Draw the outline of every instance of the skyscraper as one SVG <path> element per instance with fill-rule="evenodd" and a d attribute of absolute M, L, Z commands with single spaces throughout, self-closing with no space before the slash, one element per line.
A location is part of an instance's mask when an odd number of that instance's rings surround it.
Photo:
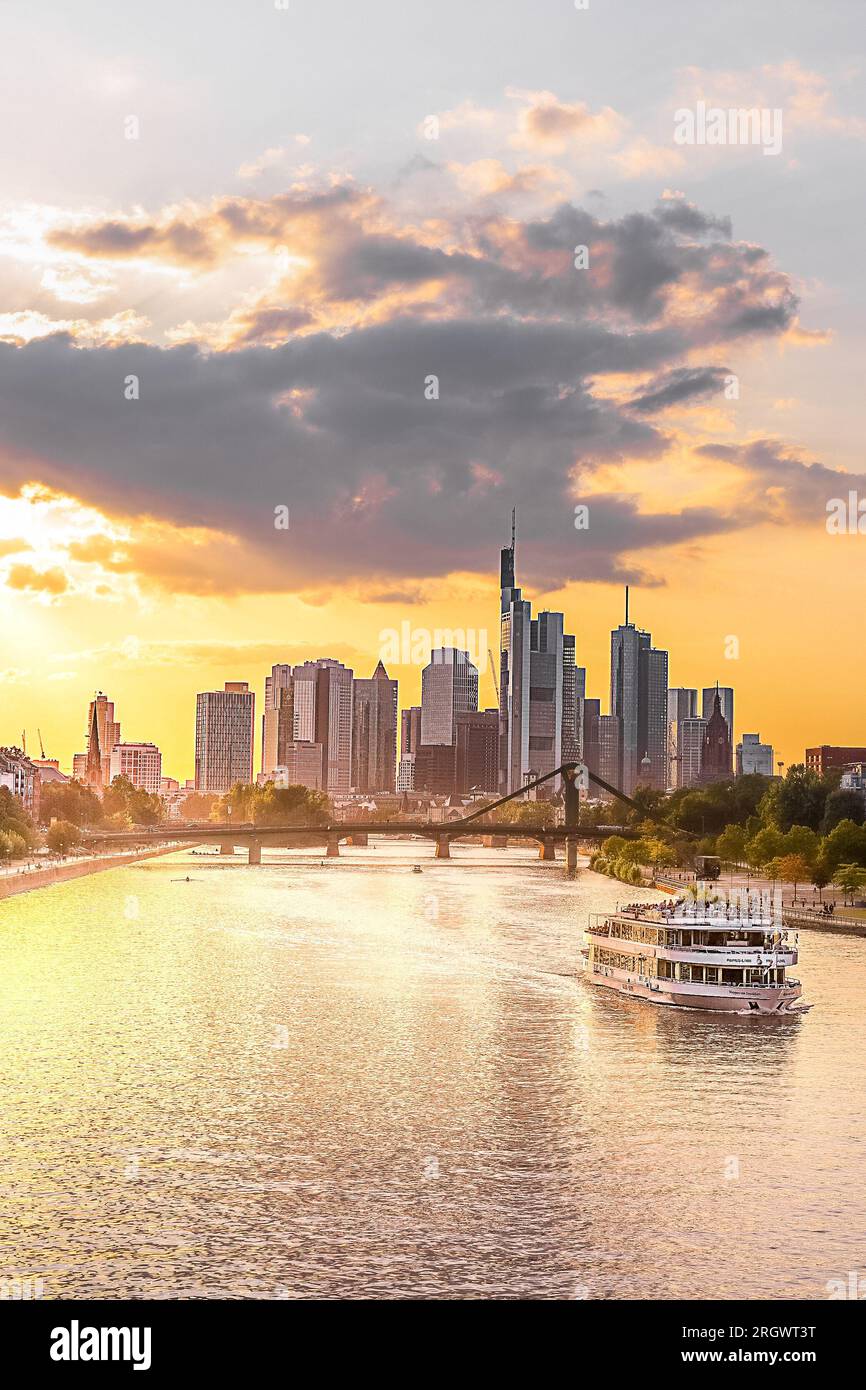
<path fill-rule="evenodd" d="M 421 706 L 413 706 L 404 709 L 401 714 L 401 758 L 415 752 L 421 741 Z"/>
<path fill-rule="evenodd" d="M 601 716 L 601 701 L 584 697 L 579 698 L 579 714 L 581 737 L 580 759 L 591 773 L 600 776 L 599 723 Z"/>
<path fill-rule="evenodd" d="M 348 793 L 352 783 L 352 737 L 354 704 L 353 691 L 354 672 L 335 659 L 321 658 L 294 667 L 292 672 L 294 693 L 294 730 L 296 739 L 308 743 L 319 743 L 322 747 L 322 787 L 330 792 Z"/>
<path fill-rule="evenodd" d="M 703 755 L 707 721 L 699 717 L 678 720 L 676 729 L 677 751 L 677 787 L 697 786 L 702 782 Z"/>
<path fill-rule="evenodd" d="M 352 785 L 357 792 L 394 792 L 396 783 L 396 746 L 398 682 L 389 678 L 380 659 L 371 679 L 354 679 L 353 741 L 352 748 Z"/>
<path fill-rule="evenodd" d="M 613 787 L 619 787 L 622 738 L 621 720 L 615 714 L 599 715 L 597 720 L 598 742 L 598 776 Z"/>
<path fill-rule="evenodd" d="M 226 682 L 223 691 L 202 692 L 197 695 L 195 751 L 195 790 L 224 794 L 237 782 L 251 783 L 253 775 L 254 695 L 246 682 Z"/>
<path fill-rule="evenodd" d="M 684 784 L 679 781 L 679 763 L 678 746 L 679 724 L 683 720 L 697 717 L 697 690 L 692 688 L 670 688 L 668 692 L 668 785 L 671 789 Z"/>
<path fill-rule="evenodd" d="M 466 794 L 472 792 L 495 793 L 497 789 L 498 773 L 498 752 L 499 712 L 494 710 L 459 713 L 456 720 L 455 773 L 455 788 L 457 792 Z"/>
<path fill-rule="evenodd" d="M 456 716 L 460 713 L 478 710 L 478 670 L 471 661 L 468 653 L 455 648 L 433 648 L 430 662 L 422 671 L 421 730 L 421 745 L 453 745 L 456 735 Z"/>
<path fill-rule="evenodd" d="M 271 675 L 266 677 L 264 707 L 262 718 L 262 739 L 261 772 L 266 777 L 271 777 L 277 768 L 284 768 L 287 764 L 287 746 L 294 741 L 294 683 L 291 666 L 287 664 L 273 666 Z"/>
<path fill-rule="evenodd" d="M 529 780 L 535 780 L 561 765 L 564 686 L 568 686 L 569 699 L 573 699 L 574 681 L 574 668 L 570 667 L 567 681 L 564 675 L 564 618 L 561 613 L 543 612 L 531 622 L 530 635 L 529 768 Z M 540 796 L 549 796 L 554 789 L 553 782 L 538 791 Z"/>
<path fill-rule="evenodd" d="M 668 776 L 667 753 L 667 726 L 668 652 L 652 647 L 651 634 L 638 629 L 628 619 L 628 589 L 626 589 L 625 623 L 611 633 L 610 711 L 620 719 L 619 781 L 613 783 L 630 796 L 639 782 L 664 791 Z"/>
<path fill-rule="evenodd" d="M 533 621 L 530 602 L 524 599 L 515 581 L 515 519 L 512 515 L 512 544 L 500 553 L 500 723 L 499 788 L 501 795 L 519 790 L 523 785 L 560 765 L 564 759 L 576 760 L 578 743 L 577 708 L 579 682 L 575 659 L 575 637 L 565 633 L 563 613 L 543 612 Z M 543 794 L 553 792 L 553 785 Z"/>
<path fill-rule="evenodd" d="M 516 540 L 515 519 L 513 513 L 511 546 L 500 550 L 500 723 L 499 790 L 501 795 L 510 794 L 524 785 L 529 767 L 529 722 L 531 607 L 515 584 L 515 548 Z"/>

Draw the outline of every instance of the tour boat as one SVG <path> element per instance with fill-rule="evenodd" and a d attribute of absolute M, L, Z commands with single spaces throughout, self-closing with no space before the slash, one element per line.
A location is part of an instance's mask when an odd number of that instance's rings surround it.
<path fill-rule="evenodd" d="M 676 1007 L 743 1014 L 791 1012 L 801 993 L 800 981 L 786 977 L 786 968 L 797 964 L 798 951 L 769 905 L 731 900 L 696 901 L 680 900 L 658 904 L 637 903 L 611 913 L 592 915 L 585 933 L 589 944 L 584 953 L 590 982 L 633 997 Z"/>

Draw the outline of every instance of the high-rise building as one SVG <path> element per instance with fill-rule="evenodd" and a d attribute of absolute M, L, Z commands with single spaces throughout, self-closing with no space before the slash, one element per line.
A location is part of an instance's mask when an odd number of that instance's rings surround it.
<path fill-rule="evenodd" d="M 266 781 L 277 768 L 286 767 L 288 745 L 294 741 L 294 684 L 291 665 L 281 664 L 273 666 L 271 675 L 265 679 L 265 698 L 262 719 L 262 738 L 261 771 Z"/>
<path fill-rule="evenodd" d="M 720 693 L 716 688 L 714 695 L 712 711 L 706 725 L 702 757 L 701 779 L 705 784 L 732 778 L 732 741 L 729 725 L 722 711 Z"/>
<path fill-rule="evenodd" d="M 282 765 L 281 752 L 294 737 L 294 695 L 291 665 L 284 663 L 272 666 L 271 674 L 266 677 L 262 718 L 261 763 L 262 780 L 267 781 L 274 770 Z"/>
<path fill-rule="evenodd" d="M 466 712 L 456 715 L 455 767 L 455 790 L 462 795 L 472 792 L 487 793 L 496 793 L 498 783 L 498 758 L 499 712 L 496 708 L 483 711 Z"/>
<path fill-rule="evenodd" d="M 715 695 L 718 691 L 722 715 L 727 723 L 732 750 L 735 737 L 734 718 L 734 688 L 715 685 L 702 689 L 702 703 L 701 714 L 703 718 L 709 722 L 713 711 Z"/>
<path fill-rule="evenodd" d="M 502 796 L 519 790 L 525 783 L 530 765 L 529 736 L 531 606 L 515 583 L 515 522 L 513 514 L 511 546 L 500 550 L 500 718 L 499 791 Z"/>
<path fill-rule="evenodd" d="M 278 788 L 301 785 L 314 790 L 322 790 L 323 761 L 321 744 L 299 741 L 289 741 L 282 749 L 283 763 L 271 769 L 266 779 L 263 772 L 259 781 L 270 780 Z"/>
<path fill-rule="evenodd" d="M 770 777 L 774 776 L 774 746 L 761 742 L 759 733 L 744 733 L 736 747 L 736 772 L 738 776 L 749 775 L 755 773 Z"/>
<path fill-rule="evenodd" d="M 445 795 L 450 795 L 456 791 L 456 744 L 428 744 L 422 743 L 414 755 L 414 790 Z"/>
<path fill-rule="evenodd" d="M 586 680 L 586 669 L 576 665 L 576 651 L 575 636 L 563 632 L 563 671 L 561 737 L 561 762 L 580 761 L 582 753 L 581 701 L 585 698 Z"/>
<path fill-rule="evenodd" d="M 120 722 L 116 721 L 114 703 L 101 691 L 89 705 L 87 721 L 86 753 L 73 755 L 73 775 L 97 791 L 109 786 L 110 781 L 110 762 L 112 749 L 120 740 Z"/>
<path fill-rule="evenodd" d="M 677 748 L 677 787 L 697 786 L 701 783 L 703 770 L 703 755 L 707 723 L 703 718 L 695 717 L 678 721 L 675 732 Z"/>
<path fill-rule="evenodd" d="M 352 771 L 352 786 L 358 792 L 394 792 L 396 783 L 396 743 L 398 696 L 398 682 L 389 678 L 381 659 L 370 679 L 354 679 L 354 692 Z"/>
<path fill-rule="evenodd" d="M 613 787 L 619 787 L 622 736 L 621 721 L 617 715 L 598 715 L 597 723 L 598 745 L 598 776 Z"/>
<path fill-rule="evenodd" d="M 254 695 L 246 682 L 226 682 L 223 691 L 200 692 L 197 696 L 195 752 L 195 788 L 201 792 L 226 793 L 236 783 L 251 783 L 253 775 Z"/>
<path fill-rule="evenodd" d="M 564 680 L 564 619 L 561 613 L 543 612 L 530 623 L 530 682 L 529 767 L 527 771 L 531 780 L 541 777 L 561 765 Z M 549 796 L 555 788 L 552 782 L 538 791 L 540 796 Z M 573 690 L 573 670 L 568 682 Z"/>
<path fill-rule="evenodd" d="M 697 690 L 692 688 L 670 688 L 668 692 L 668 787 L 672 789 L 682 785 L 679 780 L 679 762 L 677 742 L 678 725 L 683 720 L 697 717 Z"/>
<path fill-rule="evenodd" d="M 664 791 L 668 775 L 667 750 L 667 728 L 668 652 L 652 647 L 651 634 L 636 628 L 628 618 L 628 589 L 626 589 L 625 623 L 611 633 L 610 708 L 620 721 L 620 748 L 619 781 L 613 783 L 629 796 L 640 782 Z"/>
<path fill-rule="evenodd" d="M 668 717 L 670 722 L 678 722 L 683 719 L 697 717 L 697 690 L 693 688 L 669 688 L 668 693 Z"/>
<path fill-rule="evenodd" d="M 326 657 L 294 666 L 292 674 L 294 685 L 294 737 L 301 742 L 318 743 L 322 746 L 322 788 L 333 793 L 348 793 L 352 784 L 352 736 L 354 703 L 353 692 L 354 672 L 338 661 Z"/>
<path fill-rule="evenodd" d="M 421 740 L 421 706 L 413 706 L 403 710 L 401 714 L 401 743 L 400 748 L 401 758 L 413 753 L 420 744 Z"/>
<path fill-rule="evenodd" d="M 453 745 L 456 735 L 456 716 L 460 713 L 478 710 L 478 671 L 467 653 L 456 648 L 434 648 L 429 663 L 422 671 L 421 729 L 421 745 Z"/>
<path fill-rule="evenodd" d="M 524 599 L 515 579 L 515 522 L 512 518 L 512 544 L 500 552 L 500 722 L 499 793 L 509 794 L 567 761 L 577 761 L 579 741 L 577 702 L 583 690 L 575 661 L 575 639 L 564 631 L 564 614 L 544 611 L 533 621 L 530 602 Z M 552 785 L 541 794 L 547 795 L 556 788 Z"/>
<path fill-rule="evenodd" d="M 162 768 L 161 753 L 158 747 L 152 743 L 121 743 L 115 744 L 110 757 L 110 769 L 109 782 L 113 782 L 116 777 L 124 777 L 135 787 L 150 793 L 159 793 L 161 789 Z"/>
<path fill-rule="evenodd" d="M 579 699 L 579 724 L 581 735 L 580 759 L 591 773 L 600 776 L 599 729 L 599 721 L 601 717 L 601 703 L 599 699 L 591 699 L 584 696 Z"/>

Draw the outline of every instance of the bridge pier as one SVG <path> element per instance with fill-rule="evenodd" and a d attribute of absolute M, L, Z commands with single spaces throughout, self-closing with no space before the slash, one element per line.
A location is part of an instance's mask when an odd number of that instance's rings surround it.
<path fill-rule="evenodd" d="M 261 865 L 261 853 L 262 849 L 261 842 L 254 841 L 250 843 L 248 853 L 248 865 Z"/>
<path fill-rule="evenodd" d="M 326 857 L 339 857 L 339 835 L 329 835 L 327 842 Z"/>
<path fill-rule="evenodd" d="M 578 846 L 576 839 L 569 837 L 566 841 L 566 865 L 567 877 L 572 878 L 576 876 L 577 870 Z"/>
<path fill-rule="evenodd" d="M 450 859 L 450 840 L 448 836 L 444 835 L 438 835 L 436 841 L 435 857 L 438 859 Z"/>
<path fill-rule="evenodd" d="M 354 832 L 348 838 L 346 843 L 356 847 L 368 847 L 368 834 L 365 832 Z"/>
<path fill-rule="evenodd" d="M 555 842 L 551 839 L 545 839 L 539 842 L 539 859 L 546 862 L 555 862 L 556 858 L 555 847 Z"/>
<path fill-rule="evenodd" d="M 230 840 L 221 840 L 219 846 L 219 854 L 222 856 L 234 856 L 235 852 L 234 843 Z"/>
<path fill-rule="evenodd" d="M 484 835 L 482 838 L 482 846 L 487 849 L 495 848 L 495 837 L 491 835 Z"/>

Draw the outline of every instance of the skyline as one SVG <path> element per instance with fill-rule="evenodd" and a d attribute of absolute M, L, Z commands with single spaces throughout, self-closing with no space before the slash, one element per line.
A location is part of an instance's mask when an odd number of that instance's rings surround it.
<path fill-rule="evenodd" d="M 473 702 L 468 707 L 481 711 L 497 707 L 495 682 L 492 677 L 486 649 L 480 656 L 471 649 L 478 642 L 471 642 L 468 653 L 457 647 L 442 651 L 440 645 L 442 636 L 478 638 L 482 646 L 486 638 L 486 631 L 479 634 L 452 629 L 440 630 L 424 633 L 424 629 L 412 628 L 413 643 L 425 637 L 428 642 L 427 655 L 422 659 L 415 660 L 409 668 L 417 672 L 417 699 L 400 695 L 400 678 L 390 676 L 384 667 L 382 653 L 386 644 L 381 645 L 375 667 L 366 678 L 361 670 L 351 669 L 354 686 L 369 687 L 375 680 L 377 673 L 381 672 L 393 689 L 397 735 L 395 772 L 404 751 L 400 731 L 404 714 L 423 705 L 424 673 L 430 678 L 437 672 L 436 653 L 446 655 L 448 650 L 461 657 L 466 656 L 472 664 L 469 669 L 477 672 L 477 689 Z M 196 711 L 200 710 L 203 701 L 212 696 L 222 698 L 224 691 L 239 690 L 249 691 L 256 711 L 251 723 L 251 737 L 252 781 L 254 781 L 263 765 L 264 751 L 263 745 L 264 731 L 262 720 L 273 707 L 269 702 L 273 694 L 273 682 L 278 672 L 299 670 L 302 663 L 283 660 L 272 661 L 261 682 L 258 696 L 260 703 L 256 704 L 257 689 L 253 682 L 236 673 L 221 685 L 203 691 L 200 687 L 195 690 Z M 612 713 L 611 701 L 613 676 L 615 666 L 614 649 L 620 652 L 624 634 L 633 633 L 636 641 L 646 639 L 643 643 L 649 656 L 660 660 L 659 673 L 668 675 L 670 653 L 667 649 L 655 647 L 652 642 L 652 635 L 634 621 L 634 615 L 630 608 L 629 590 L 626 586 L 624 598 L 624 621 L 610 631 L 608 681 L 601 684 L 601 696 L 591 687 L 588 670 L 582 666 L 580 650 L 576 652 L 575 663 L 581 674 L 586 674 L 586 699 L 600 703 L 602 713 Z M 664 782 L 668 759 L 674 748 L 668 749 L 667 744 L 672 735 L 670 698 L 691 695 L 701 699 L 703 723 L 710 718 L 714 696 L 719 692 L 726 702 L 734 703 L 734 688 L 722 686 L 718 679 L 707 687 L 700 681 L 689 687 L 673 686 L 668 678 L 658 686 L 664 701 L 665 750 L 663 755 L 660 745 L 653 757 L 663 758 L 651 779 L 660 785 Z M 192 741 L 193 751 L 193 772 L 175 771 L 167 764 L 164 748 L 159 739 L 150 734 L 124 735 L 119 746 L 123 747 L 145 743 L 155 745 L 163 758 L 163 776 L 174 778 L 181 783 L 195 779 L 195 750 L 199 715 L 195 715 Z M 726 713 L 732 758 L 741 740 L 748 736 L 768 741 L 766 733 L 759 727 L 754 728 L 740 727 L 738 714 L 736 722 Z M 97 705 L 101 701 L 109 719 L 114 719 L 115 701 L 105 690 L 94 690 L 91 700 L 89 719 L 95 721 Z M 804 746 L 804 755 L 790 760 L 797 763 L 805 761 L 805 748 L 823 745 L 855 746 L 856 740 L 850 740 L 840 745 L 838 740 L 821 739 L 807 742 Z M 71 770 L 73 759 L 84 761 L 89 741 L 86 733 L 81 748 L 77 748 L 66 760 L 59 758 L 60 763 Z M 339 659 L 320 652 L 317 658 L 304 658 L 307 666 L 340 664 Z M 484 700 L 482 678 L 487 675 L 494 698 L 489 703 Z M 514 533 L 512 528 L 511 549 L 502 549 L 501 556 L 511 555 L 511 579 L 514 579 Z M 779 747 L 773 743 L 775 768 L 781 763 L 789 766 L 789 760 L 778 758 Z M 701 722 L 701 718 L 696 709 L 680 716 Z M 624 783 L 631 785 L 636 773 L 623 773 Z M 390 632 L 382 635 L 388 644 L 394 644 L 395 633 Z M 57 758 L 58 754 L 46 745 L 45 756 Z M 44 742 L 40 725 L 36 730 L 41 746 Z M 395 669 L 407 669 L 405 665 L 391 661 Z M 555 620 L 564 617 L 558 613 L 543 615 L 551 617 Z M 32 742 L 29 747 L 30 755 L 36 757 Z M 530 612 L 533 601 L 530 596 L 528 600 Z M 119 730 L 119 722 L 110 727 Z M 14 745 L 14 740 L 8 739 L 7 743 Z M 646 780 L 637 775 L 636 781 Z"/>
<path fill-rule="evenodd" d="M 301 662 L 325 652 L 370 676 L 384 629 L 454 627 L 491 632 L 498 597 L 492 563 L 515 503 L 521 515 L 523 584 L 537 607 L 564 612 L 594 693 L 603 695 L 607 634 L 618 624 L 623 583 L 635 586 L 639 621 L 671 655 L 670 685 L 735 684 L 743 729 L 767 732 L 787 764 L 815 741 L 855 742 L 866 653 L 855 637 L 866 594 L 857 523 L 866 495 L 859 411 L 866 278 L 858 249 L 864 191 L 853 175 L 866 135 L 857 49 L 856 7 L 839 0 L 823 12 L 770 2 L 763 11 L 674 0 L 662 56 L 653 12 L 631 7 L 628 26 L 604 6 L 544 12 L 482 0 L 469 14 L 449 0 L 424 15 L 382 0 L 362 14 L 339 0 L 323 14 L 192 4 L 182 15 L 156 0 L 146 35 L 131 16 L 88 3 L 46 26 L 18 0 L 4 9 L 11 39 L 0 65 L 12 112 L 38 101 L 54 120 L 8 124 L 0 139 L 0 554 L 0 717 L 6 738 L 37 726 L 62 758 L 80 748 L 79 714 L 96 689 L 109 686 L 131 730 L 148 728 L 179 775 L 192 772 L 184 711 L 198 690 L 245 678 L 259 692 L 273 659 Z M 773 147 L 681 143 L 678 111 L 756 106 L 775 114 Z M 390 664 L 406 704 L 417 703 L 421 668 Z M 831 530 L 831 503 L 854 494 L 854 533 Z M 375 49 L 362 82 L 355 71 L 359 45 Z M 482 672 L 481 704 L 494 703 L 489 671 Z M 38 51 L 41 62 L 22 67 L 12 54 Z"/>

